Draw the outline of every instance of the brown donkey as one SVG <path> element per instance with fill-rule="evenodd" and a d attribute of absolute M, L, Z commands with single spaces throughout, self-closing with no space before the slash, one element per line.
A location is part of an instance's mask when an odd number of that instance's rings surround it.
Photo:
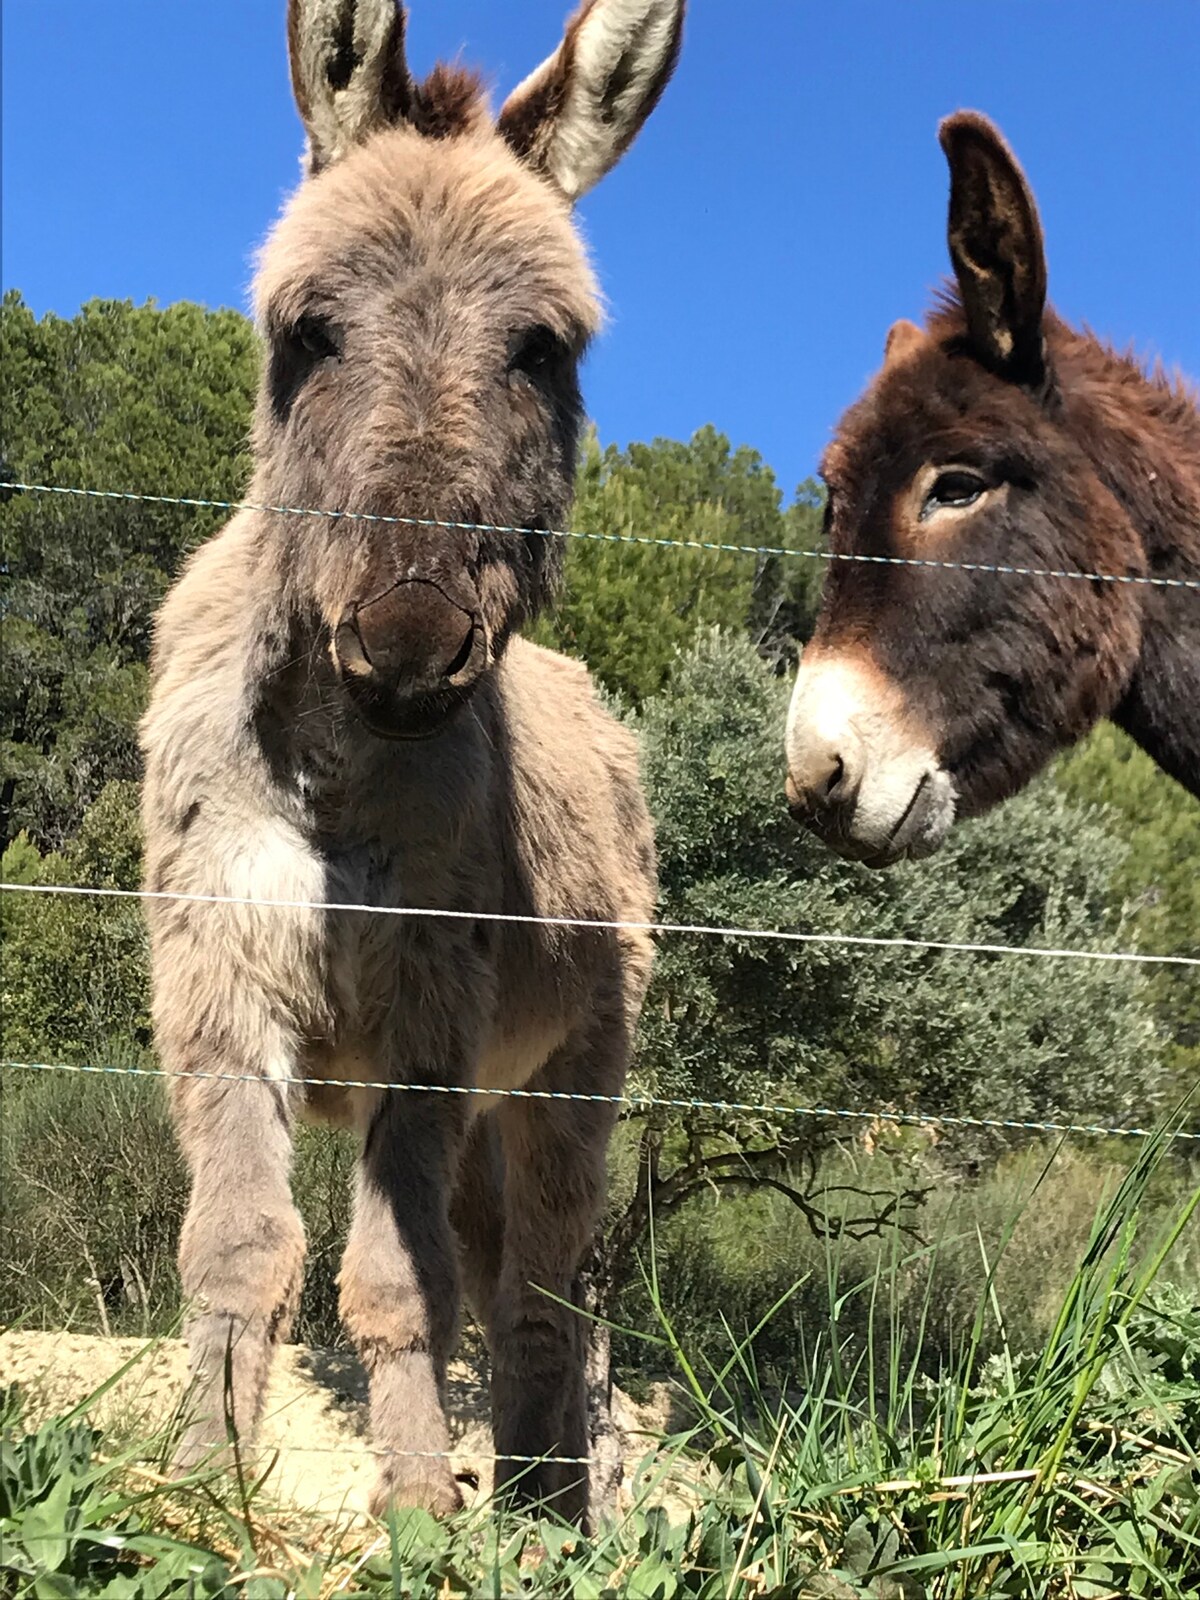
<path fill-rule="evenodd" d="M 998 131 L 980 115 L 962 112 L 942 123 L 940 139 L 950 165 L 949 247 L 959 292 L 937 304 L 924 330 L 902 321 L 889 332 L 883 370 L 843 419 L 825 458 L 830 549 L 840 554 L 1200 581 L 1200 422 L 1194 393 L 1062 323 L 1045 305 L 1046 271 L 1038 216 L 1024 177 Z M 1022 788 L 1050 758 L 1107 715 L 1195 795 L 1200 793 L 1200 589 L 834 560 L 813 641 L 804 651 L 787 727 L 788 793 L 794 812 L 838 852 L 877 866 L 934 852 L 957 817 L 975 816 Z"/>
<path fill-rule="evenodd" d="M 263 250 L 256 291 L 267 354 L 255 425 L 254 502 L 368 516 L 240 514 L 191 559 L 157 619 L 151 704 L 142 726 L 149 889 L 290 903 L 287 907 L 151 902 L 156 1037 L 193 1186 L 180 1246 L 196 1412 L 179 1459 L 187 1467 L 224 1439 L 227 1405 L 244 1440 L 259 1421 L 271 1353 L 288 1332 L 301 1287 L 305 1235 L 288 1184 L 294 1119 L 304 1113 L 355 1127 L 363 1138 L 354 1214 L 340 1279 L 342 1315 L 369 1371 L 372 1429 L 383 1463 L 375 1499 L 448 1511 L 461 1502 L 449 1461 L 442 1385 L 462 1287 L 487 1332 L 499 1484 L 584 1520 L 587 1472 L 570 1462 L 529 1465 L 519 1458 L 588 1454 L 579 1274 L 601 1204 L 612 1104 L 340 1087 L 347 1080 L 618 1095 L 652 959 L 645 933 L 473 920 L 468 913 L 645 922 L 655 901 L 653 845 L 631 737 L 597 703 L 584 668 L 510 636 L 546 599 L 561 546 L 541 533 L 569 514 L 581 407 L 576 365 L 599 316 L 595 286 L 571 218 L 571 204 L 619 159 L 659 97 L 678 55 L 683 0 L 590 0 L 569 25 L 563 43 L 491 119 L 475 77 L 443 66 L 416 83 L 404 63 L 404 14 L 389 0 L 290 0 L 292 82 L 309 141 L 306 178 Z M 455 920 L 315 909 L 318 902 L 450 910 Z M 372 518 L 439 518 L 455 528 Z"/>

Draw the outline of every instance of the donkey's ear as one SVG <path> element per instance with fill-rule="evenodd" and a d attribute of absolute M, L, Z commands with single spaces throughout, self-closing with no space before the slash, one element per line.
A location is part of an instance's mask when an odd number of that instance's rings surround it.
<path fill-rule="evenodd" d="M 410 108 L 413 87 L 404 52 L 405 13 L 395 0 L 288 0 L 288 38 L 291 78 L 296 103 L 308 136 L 308 170 L 314 173 L 345 154 L 377 129 L 400 120 Z"/>
<path fill-rule="evenodd" d="M 499 114 L 498 127 L 509 144 L 525 162 L 552 180 L 572 204 L 597 183 L 624 153 L 655 106 L 675 66 L 680 49 L 685 0 L 587 0 L 568 24 L 561 46 L 512 93 Z"/>
<path fill-rule="evenodd" d="M 1046 295 L 1046 267 L 1042 232 L 1034 200 L 1020 167 L 997 129 L 983 115 L 962 111 L 941 122 L 939 136 L 951 173 L 948 234 L 949 250 L 965 311 L 970 342 L 984 363 L 1017 382 L 1036 386 L 1045 377 L 1042 321 Z"/>

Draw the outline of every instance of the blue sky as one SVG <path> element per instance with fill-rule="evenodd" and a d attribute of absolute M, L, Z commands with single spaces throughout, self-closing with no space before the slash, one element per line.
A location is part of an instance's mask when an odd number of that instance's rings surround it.
<path fill-rule="evenodd" d="M 1030 174 L 1048 236 L 1051 294 L 1062 313 L 1200 376 L 1200 4 L 1195 0 L 952 0 L 694 0 L 680 71 L 636 148 L 580 208 L 613 316 L 584 373 L 587 404 L 606 441 L 685 435 L 707 420 L 764 453 L 788 493 L 815 465 L 833 422 L 876 365 L 889 322 L 919 312 L 944 269 L 945 168 L 934 134 L 940 115 L 966 105 L 998 120 Z M 5 0 L 3 11 L 3 285 L 19 287 L 36 310 L 70 314 L 92 295 L 245 306 L 250 254 L 297 175 L 300 132 L 287 88 L 282 0 Z M 570 0 L 413 0 L 409 56 L 415 70 L 457 53 L 485 68 L 500 97 L 556 44 Z"/>

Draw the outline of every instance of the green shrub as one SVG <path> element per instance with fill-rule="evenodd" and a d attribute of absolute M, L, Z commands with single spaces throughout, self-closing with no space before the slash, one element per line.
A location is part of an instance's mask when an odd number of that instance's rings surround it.
<path fill-rule="evenodd" d="M 0 1321 L 118 1335 L 177 1333 L 181 1311 L 175 1256 L 188 1190 L 187 1174 L 177 1147 L 161 1082 L 135 1076 L 13 1075 L 7 1084 L 0 1127 L 0 1170 L 5 1202 L 0 1217 Z M 331 1130 L 302 1127 L 298 1132 L 293 1188 L 309 1234 L 307 1272 L 295 1337 L 314 1345 L 339 1343 L 336 1280 L 352 1197 L 353 1140 Z M 117 1051 L 101 1057 L 105 1064 L 124 1067 L 148 1064 Z"/>
<path fill-rule="evenodd" d="M 187 1181 L 176 1150 L 161 1083 L 141 1078 L 41 1074 L 7 1082 L 0 1132 L 0 1163 L 5 1199 L 0 1222 L 0 1321 L 71 1327 L 90 1331 L 144 1333 L 168 1331 L 178 1319 L 178 1284 L 174 1258 Z M 116 1052 L 105 1064 L 126 1066 L 140 1063 Z"/>
<path fill-rule="evenodd" d="M 5 945 L 0 1003 L 0 1039 L 5 1059 L 92 1064 L 116 1041 L 134 1055 L 149 1046 L 148 945 L 142 909 L 136 900 L 11 893 L 0 894 L 0 923 Z M 135 889 L 140 886 L 141 846 L 136 783 L 109 782 L 85 813 L 78 833 L 63 850 L 42 857 L 24 834 L 6 848 L 0 866 L 5 882 Z"/>
<path fill-rule="evenodd" d="M 830 1106 L 854 1113 L 882 1108 L 954 1119 L 1153 1121 L 1167 1088 L 1162 1046 L 1140 971 L 1130 965 L 928 948 L 921 941 L 1104 950 L 1134 937 L 1112 883 L 1125 849 L 1100 812 L 1083 813 L 1047 783 L 957 831 L 937 859 L 878 873 L 840 860 L 794 826 L 783 803 L 779 772 L 787 691 L 741 638 L 712 633 L 676 663 L 669 691 L 648 703 L 635 719 L 658 837 L 662 916 L 668 921 L 832 936 L 813 942 L 663 933 L 640 1033 L 633 1081 L 639 1091 L 680 1101 L 742 1102 L 760 1109 L 639 1108 L 630 1120 L 615 1192 L 609 1271 L 617 1281 L 629 1277 L 628 1251 L 644 1236 L 651 1207 L 662 1222 L 694 1194 L 795 1180 L 857 1124 L 790 1112 L 789 1107 Z M 970 1172 L 1028 1134 L 965 1126 L 938 1130 L 944 1170 Z M 901 942 L 890 947 L 855 945 L 861 936 Z"/>

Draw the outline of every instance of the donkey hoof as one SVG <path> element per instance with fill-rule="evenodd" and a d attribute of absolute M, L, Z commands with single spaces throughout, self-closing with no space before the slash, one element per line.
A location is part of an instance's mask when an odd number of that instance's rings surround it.
<path fill-rule="evenodd" d="M 464 1502 L 459 1485 L 451 1473 L 432 1473 L 427 1467 L 414 1471 L 385 1469 L 372 1493 L 369 1508 L 375 1518 L 385 1519 L 389 1510 L 413 1507 L 423 1509 L 438 1517 L 448 1516 L 462 1509 Z"/>

